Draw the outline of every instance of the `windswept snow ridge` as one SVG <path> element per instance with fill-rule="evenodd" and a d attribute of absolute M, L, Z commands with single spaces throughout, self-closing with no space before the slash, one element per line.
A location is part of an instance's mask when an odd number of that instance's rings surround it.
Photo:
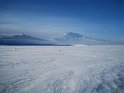
<path fill-rule="evenodd" d="M 124 93 L 124 56 L 123 58 L 124 52 L 124 46 L 122 45 L 99 45 L 97 46 L 0 46 L 0 93 Z"/>

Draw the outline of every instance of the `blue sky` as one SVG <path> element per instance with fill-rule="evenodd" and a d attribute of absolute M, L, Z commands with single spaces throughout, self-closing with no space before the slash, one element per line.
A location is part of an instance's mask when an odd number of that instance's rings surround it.
<path fill-rule="evenodd" d="M 115 40 L 120 41 L 124 41 L 124 1 L 122 0 L 0 0 L 0 33 L 4 33 L 5 34 L 9 33 L 12 34 L 16 34 L 23 33 L 32 35 L 43 38 L 51 38 L 57 36 L 55 35 L 60 35 L 65 32 L 75 32 L 86 35 L 94 37 Z"/>

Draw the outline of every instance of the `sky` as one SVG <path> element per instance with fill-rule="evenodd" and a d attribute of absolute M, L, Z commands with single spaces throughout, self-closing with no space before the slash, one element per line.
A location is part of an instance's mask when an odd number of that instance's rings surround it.
<path fill-rule="evenodd" d="M 43 38 L 52 38 L 57 36 L 61 36 L 63 33 L 68 32 L 74 32 L 93 37 L 108 39 L 119 41 L 124 41 L 124 0 L 0 0 L 0 34 L 23 34 L 21 33 L 32 35 L 36 37 Z"/>

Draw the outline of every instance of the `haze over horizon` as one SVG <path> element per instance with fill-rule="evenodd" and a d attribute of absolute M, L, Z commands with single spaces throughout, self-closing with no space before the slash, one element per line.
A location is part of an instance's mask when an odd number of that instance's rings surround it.
<path fill-rule="evenodd" d="M 22 34 L 22 33 L 45 38 L 49 38 L 53 37 L 57 35 L 60 35 L 65 32 L 73 32 L 94 37 L 107 39 L 119 41 L 124 41 L 124 25 L 123 27 L 124 21 L 124 1 L 122 0 L 51 0 L 19 0 L 1 0 L 0 3 L 0 34 Z"/>

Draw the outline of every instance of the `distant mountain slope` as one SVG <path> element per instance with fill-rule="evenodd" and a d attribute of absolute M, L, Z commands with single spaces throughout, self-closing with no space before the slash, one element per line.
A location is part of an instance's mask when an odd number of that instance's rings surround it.
<path fill-rule="evenodd" d="M 0 45 L 52 45 L 54 44 L 50 41 L 43 39 L 36 38 L 28 35 L 22 34 L 0 34 Z"/>
<path fill-rule="evenodd" d="M 90 37 L 78 34 L 79 33 L 67 32 L 69 33 L 64 33 L 62 36 L 54 38 L 54 40 L 60 44 L 68 44 L 73 45 L 82 44 L 86 45 L 84 44 L 89 45 L 100 45 L 113 44 L 122 44 L 120 42 L 116 42 L 104 40 Z"/>

